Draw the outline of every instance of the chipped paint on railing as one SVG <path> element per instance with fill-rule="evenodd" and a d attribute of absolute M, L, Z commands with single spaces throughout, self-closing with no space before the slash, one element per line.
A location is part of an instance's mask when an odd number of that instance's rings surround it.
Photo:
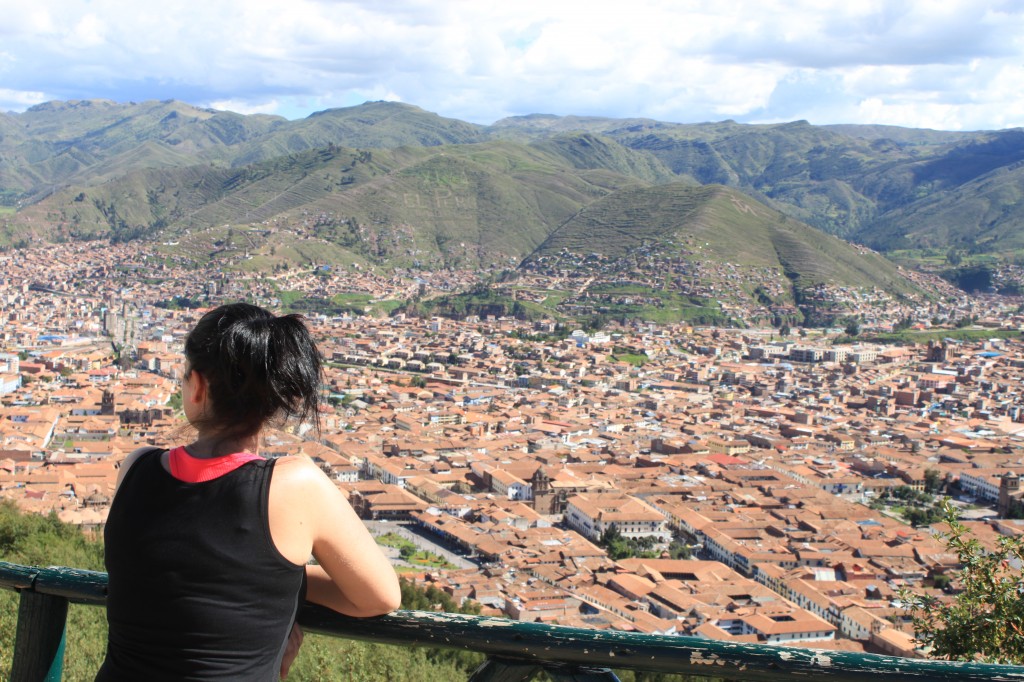
<path fill-rule="evenodd" d="M 607 667 L 658 672 L 713 676 L 754 681 L 778 682 L 794 676 L 809 680 L 862 680 L 870 678 L 875 682 L 904 682 L 926 680 L 1024 682 L 1024 667 L 894 658 L 878 655 L 738 643 L 671 635 L 648 635 L 616 631 L 599 631 L 487 617 L 402 610 L 379 618 L 361 619 L 347 618 L 317 605 L 305 605 L 298 620 L 308 630 L 348 638 L 400 645 L 445 647 L 484 653 L 492 658 L 553 669 Z M 0 562 L 0 587 L 59 595 L 82 603 L 103 604 L 106 592 L 106 574 L 62 568 L 34 568 Z"/>

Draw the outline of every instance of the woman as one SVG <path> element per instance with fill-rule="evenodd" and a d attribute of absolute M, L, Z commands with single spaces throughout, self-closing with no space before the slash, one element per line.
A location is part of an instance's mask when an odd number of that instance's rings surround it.
<path fill-rule="evenodd" d="M 289 418 L 317 420 L 321 383 L 320 355 L 299 316 L 278 317 L 256 306 L 232 303 L 205 314 L 185 340 L 186 371 L 182 383 L 183 410 L 198 434 L 193 443 L 167 451 L 147 447 L 131 454 L 122 465 L 105 532 L 106 564 L 109 576 L 108 612 L 108 651 L 97 680 L 275 680 L 285 675 L 302 639 L 294 618 L 304 598 L 356 618 L 379 615 L 399 607 L 401 594 L 395 572 L 340 491 L 314 463 L 304 456 L 265 460 L 256 455 L 261 429 Z M 311 554 L 318 565 L 306 565 Z"/>

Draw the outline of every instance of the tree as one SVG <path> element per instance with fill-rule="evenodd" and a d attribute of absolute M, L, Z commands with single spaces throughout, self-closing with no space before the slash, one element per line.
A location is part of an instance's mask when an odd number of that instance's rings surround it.
<path fill-rule="evenodd" d="M 612 524 L 605 530 L 597 541 L 598 545 L 606 550 L 610 559 L 617 560 L 634 557 L 655 558 L 660 554 L 654 550 L 657 541 L 652 537 L 646 536 L 635 538 L 628 538 L 622 535 L 616 525 Z"/>
<path fill-rule="evenodd" d="M 949 502 L 945 506 L 945 518 L 950 530 L 940 534 L 951 552 L 957 555 L 961 568 L 954 584 L 959 582 L 959 591 L 950 603 L 932 595 L 918 594 L 905 588 L 900 593 L 913 620 L 918 642 L 929 650 L 932 657 L 963 661 L 976 661 L 1020 665 L 1024 664 L 1024 573 L 1020 570 L 1024 557 L 1024 537 L 998 536 L 995 549 L 987 549 L 958 521 L 956 509 Z"/>
<path fill-rule="evenodd" d="M 861 331 L 861 328 L 859 323 L 856 319 L 852 319 L 846 324 L 845 328 L 845 332 L 847 336 L 855 337 L 859 335 Z"/>
<path fill-rule="evenodd" d="M 906 330 L 913 326 L 914 322 L 913 318 L 908 315 L 901 319 L 894 325 L 893 329 L 897 332 Z"/>
<path fill-rule="evenodd" d="M 671 559 L 690 559 L 692 555 L 690 548 L 683 542 L 674 539 L 670 544 L 668 549 Z"/>

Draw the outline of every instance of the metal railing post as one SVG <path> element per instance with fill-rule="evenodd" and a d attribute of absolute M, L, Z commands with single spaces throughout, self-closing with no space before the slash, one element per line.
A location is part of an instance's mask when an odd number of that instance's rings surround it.
<path fill-rule="evenodd" d="M 21 590 L 11 678 L 11 682 L 59 682 L 62 676 L 66 634 L 66 623 L 69 600 L 64 597 L 38 593 L 29 589 Z"/>

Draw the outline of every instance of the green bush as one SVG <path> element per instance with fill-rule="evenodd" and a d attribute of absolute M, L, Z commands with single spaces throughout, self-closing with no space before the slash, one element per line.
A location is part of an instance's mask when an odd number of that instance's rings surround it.
<path fill-rule="evenodd" d="M 942 534 L 950 551 L 956 554 L 961 566 L 958 577 L 959 590 L 952 602 L 946 603 L 931 595 L 918 594 L 906 589 L 900 592 L 912 617 L 918 640 L 932 657 L 952 660 L 1024 665 L 1024 575 L 1020 568 L 1024 560 L 1024 537 L 999 536 L 994 551 L 987 551 L 958 519 L 955 508 L 947 503 L 945 507 L 945 519 L 949 526 L 948 532 Z"/>

